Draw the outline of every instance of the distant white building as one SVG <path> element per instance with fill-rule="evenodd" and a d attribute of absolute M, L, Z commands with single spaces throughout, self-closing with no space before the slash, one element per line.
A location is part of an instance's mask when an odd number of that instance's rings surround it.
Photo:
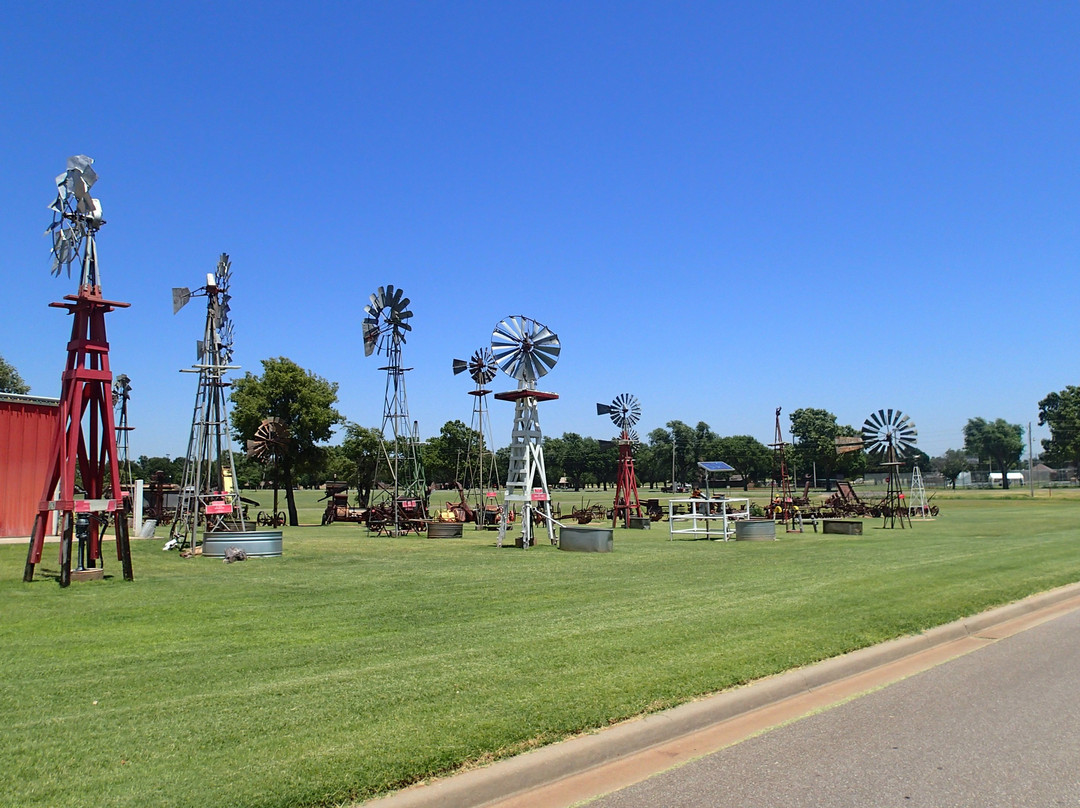
<path fill-rule="evenodd" d="M 1019 472 L 1007 472 L 1007 478 L 1010 486 L 1017 485 L 1024 486 L 1026 483 L 1023 473 Z M 989 477 L 990 487 L 1002 487 L 1002 474 L 999 472 L 990 472 Z"/>

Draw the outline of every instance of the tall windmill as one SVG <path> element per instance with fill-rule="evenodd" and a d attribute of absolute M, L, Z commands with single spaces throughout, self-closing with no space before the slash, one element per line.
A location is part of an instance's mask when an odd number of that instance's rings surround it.
<path fill-rule="evenodd" d="M 185 288 L 172 289 L 173 313 L 177 313 L 194 297 L 206 297 L 207 305 L 203 336 L 196 344 L 197 363 L 191 368 L 181 370 L 199 375 L 177 515 L 170 529 L 170 536 L 181 549 L 195 546 L 197 526 L 202 522 L 211 531 L 247 530 L 236 482 L 235 465 L 229 428 L 225 373 L 238 368 L 231 364 L 233 353 L 233 326 L 229 317 L 230 303 L 231 263 L 228 255 L 223 253 L 219 259 L 214 273 L 207 273 L 205 286 L 195 291 Z"/>
<path fill-rule="evenodd" d="M 119 374 L 113 383 L 112 392 L 113 405 L 116 412 L 115 420 L 117 436 L 118 460 L 122 476 L 122 485 L 132 486 L 133 482 L 133 477 L 130 459 L 129 446 L 129 434 L 134 428 L 128 425 L 128 405 L 131 395 L 131 389 L 130 378 L 125 374 Z"/>
<path fill-rule="evenodd" d="M 512 315 L 499 322 L 493 331 L 491 349 L 496 362 L 503 371 L 518 382 L 517 390 L 495 394 L 496 399 L 515 402 L 515 413 L 511 439 L 509 467 L 497 544 L 501 547 L 505 536 L 510 508 L 517 502 L 521 507 L 522 545 L 526 549 L 533 541 L 533 510 L 538 507 L 542 512 L 551 545 L 557 543 L 551 518 L 550 497 L 542 446 L 543 438 L 538 416 L 538 402 L 558 399 L 558 394 L 538 391 L 535 385 L 557 362 L 561 348 L 557 335 L 541 323 L 520 315 Z"/>
<path fill-rule="evenodd" d="M 903 464 L 902 457 L 914 447 L 917 434 L 914 422 L 900 411 L 892 409 L 882 409 L 870 415 L 865 421 L 862 430 L 863 444 L 870 455 L 880 458 L 880 463 L 888 472 L 887 494 L 883 503 L 884 527 L 894 528 L 898 517 L 902 528 L 911 526 L 909 512 L 904 500 L 903 485 L 899 471 Z"/>
<path fill-rule="evenodd" d="M 641 415 L 641 407 L 636 397 L 625 392 L 616 397 L 610 405 L 597 403 L 597 415 L 609 415 L 613 423 L 620 429 L 619 445 L 619 462 L 613 512 L 613 528 L 623 518 L 625 528 L 630 526 L 630 515 L 642 516 L 634 467 L 633 454 L 634 445 L 639 442 L 634 427 Z"/>
<path fill-rule="evenodd" d="M 100 201 L 89 194 L 97 178 L 92 159 L 82 154 L 68 158 L 66 171 L 56 177 L 57 196 L 50 206 L 54 219 L 45 234 L 52 234 L 52 274 L 58 276 L 63 267 L 71 277 L 71 264 L 78 259 L 82 265 L 77 293 L 49 305 L 72 314 L 71 336 L 67 344 L 67 361 L 62 377 L 58 417 L 48 459 L 49 465 L 29 544 L 23 581 L 32 582 L 36 564 L 40 563 L 45 535 L 53 514 L 60 519 L 60 585 L 70 584 L 72 542 L 78 538 L 80 565 L 92 569 L 101 557 L 100 528 L 112 518 L 116 535 L 117 553 L 125 580 L 133 580 L 127 523 L 124 511 L 111 392 L 112 378 L 104 314 L 130 304 L 103 299 L 95 236 L 104 223 Z M 76 499 L 76 471 L 80 474 L 84 497 Z"/>
<path fill-rule="evenodd" d="M 387 364 L 379 369 L 386 372 L 383 420 L 381 426 L 382 446 L 376 466 L 371 505 L 392 509 L 395 535 L 401 531 L 402 508 L 426 512 L 424 472 L 418 450 L 419 437 L 417 424 L 410 422 L 404 374 L 412 368 L 402 367 L 402 347 L 412 326 L 409 322 L 413 312 L 408 308 L 410 301 L 401 290 L 391 286 L 379 287 L 364 310 L 366 316 L 362 323 L 362 329 L 365 357 L 377 353 L 387 356 Z M 380 477 L 385 469 L 390 479 L 389 485 L 380 487 Z"/>
<path fill-rule="evenodd" d="M 470 428 L 470 440 L 466 455 L 465 480 L 465 490 L 468 495 L 474 492 L 477 499 L 476 515 L 478 528 L 487 522 L 487 516 L 499 513 L 494 489 L 497 483 L 497 466 L 489 414 L 486 402 L 486 396 L 492 392 L 485 387 L 497 376 L 498 366 L 490 349 L 485 347 L 476 351 L 468 361 L 454 358 L 452 368 L 455 375 L 468 371 L 476 387 L 468 393 L 473 397 L 473 407 Z"/>

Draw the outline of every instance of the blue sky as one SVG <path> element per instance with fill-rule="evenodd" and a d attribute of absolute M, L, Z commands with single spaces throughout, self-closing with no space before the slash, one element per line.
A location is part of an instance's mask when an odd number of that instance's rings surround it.
<path fill-rule="evenodd" d="M 521 313 L 550 326 L 562 339 L 561 361 L 540 385 L 562 397 L 540 409 L 544 433 L 609 437 L 614 428 L 594 408 L 626 391 L 641 399 L 641 434 L 674 419 L 772 441 L 774 410 L 821 406 L 856 427 L 878 407 L 899 408 L 916 420 L 922 449 L 932 455 L 962 445 L 962 427 L 970 416 L 1037 424 L 1037 401 L 1078 381 L 1076 264 L 1080 251 L 1080 5 L 1052 3 L 643 3 L 639 2 L 99 3 L 79 8 L 22 2 L 7 9 L 0 39 L 0 143 L 6 163 L 0 258 L 9 296 L 0 325 L 0 350 L 39 395 L 58 395 L 71 321 L 47 304 L 75 291 L 75 280 L 50 277 L 47 239 L 54 177 L 73 153 L 95 157 L 106 224 L 97 238 L 105 297 L 132 303 L 108 317 L 112 369 L 133 379 L 131 453 L 175 456 L 185 452 L 196 386 L 189 373 L 204 312 L 198 304 L 171 315 L 170 287 L 200 285 L 222 251 L 232 255 L 237 364 L 257 373 L 266 357 L 283 356 L 339 384 L 339 410 L 351 421 L 378 427 L 383 410 L 383 362 L 363 356 L 360 321 L 368 295 L 381 285 L 401 286 L 413 301 L 413 331 L 404 350 L 410 411 L 426 437 L 451 418 L 470 422 L 471 381 L 451 375 L 451 361 L 487 344 L 497 321 Z M 496 442 L 509 442 L 511 404 L 491 402 Z"/>

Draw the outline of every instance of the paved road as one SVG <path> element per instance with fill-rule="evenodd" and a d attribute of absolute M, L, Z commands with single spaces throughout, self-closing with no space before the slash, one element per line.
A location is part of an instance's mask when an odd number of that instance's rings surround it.
<path fill-rule="evenodd" d="M 587 803 L 590 808 L 724 808 L 728 806 L 763 808 L 902 806 L 906 808 L 1080 806 L 1080 611 L 1074 611 L 868 695 L 763 734 Z"/>

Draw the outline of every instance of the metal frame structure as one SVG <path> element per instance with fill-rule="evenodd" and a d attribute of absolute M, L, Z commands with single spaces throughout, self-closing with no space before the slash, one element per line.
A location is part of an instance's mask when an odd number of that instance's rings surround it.
<path fill-rule="evenodd" d="M 77 294 L 64 296 L 65 302 L 52 302 L 49 307 L 65 309 L 73 318 L 66 366 L 62 376 L 59 416 L 49 455 L 49 467 L 29 543 L 23 581 L 30 582 L 41 559 L 46 529 L 53 513 L 60 517 L 60 586 L 70 585 L 73 541 L 77 540 L 79 569 L 92 569 L 101 558 L 101 530 L 112 519 L 124 580 L 133 580 L 127 521 L 121 484 L 111 392 L 112 377 L 104 315 L 130 304 L 102 299 L 96 248 L 96 233 L 104 223 L 100 202 L 88 194 L 97 177 L 89 157 L 80 155 L 69 158 L 66 172 L 56 178 L 58 195 L 51 206 L 55 218 L 49 229 L 53 237 L 53 275 L 65 266 L 70 277 L 71 262 L 81 257 L 81 274 Z M 85 495 L 76 500 L 75 482 L 78 470 Z"/>
<path fill-rule="evenodd" d="M 206 286 L 195 294 L 186 289 L 173 289 L 174 314 L 193 296 L 206 296 L 207 308 L 203 337 L 197 344 L 197 364 L 180 372 L 198 373 L 198 381 L 176 517 L 170 529 L 170 537 L 179 549 L 195 548 L 199 523 L 209 532 L 246 531 L 247 527 L 236 479 L 226 392 L 230 385 L 224 378 L 227 372 L 239 368 L 230 363 L 232 355 L 232 329 L 228 318 L 231 265 L 228 254 L 221 254 L 215 273 L 208 273 Z"/>
<path fill-rule="evenodd" d="M 912 475 L 909 498 L 909 515 L 913 509 L 917 519 L 929 521 L 934 518 L 930 512 L 923 479 L 919 466 L 914 463 Z"/>
<path fill-rule="evenodd" d="M 496 546 L 502 547 L 508 525 L 511 503 L 519 503 L 521 508 L 522 548 L 527 549 L 534 540 L 533 511 L 538 508 L 546 527 L 550 543 L 556 545 L 543 449 L 543 437 L 538 414 L 538 402 L 558 399 L 558 394 L 536 390 L 537 381 L 556 364 L 561 349 L 557 335 L 545 326 L 529 318 L 519 315 L 512 315 L 497 323 L 492 336 L 492 352 L 500 368 L 518 382 L 517 390 L 495 394 L 496 399 L 515 402 L 515 412 L 511 438 L 509 467 Z"/>
<path fill-rule="evenodd" d="M 631 515 L 643 517 L 634 467 L 633 449 L 639 438 L 632 428 L 640 418 L 641 410 L 640 405 L 636 397 L 626 392 L 616 397 L 610 405 L 597 403 L 597 415 L 609 415 L 614 424 L 621 430 L 617 445 L 619 453 L 616 486 L 612 516 L 612 528 L 616 527 L 621 518 L 624 522 L 624 526 L 629 528 Z"/>
<path fill-rule="evenodd" d="M 403 296 L 402 290 L 390 285 L 380 288 L 370 296 L 370 303 L 364 309 L 366 316 L 362 325 L 365 356 L 378 352 L 386 355 L 388 363 L 378 369 L 386 372 L 383 418 L 380 428 L 382 446 L 375 469 L 370 506 L 382 505 L 392 510 L 394 535 L 402 533 L 402 508 L 405 501 L 416 502 L 413 512 L 427 510 L 425 474 L 419 454 L 418 423 L 410 421 L 405 383 L 405 373 L 411 370 L 402 366 L 402 349 L 412 313 L 408 308 L 410 300 Z M 389 489 L 380 486 L 380 474 L 385 467 L 391 476 L 393 486 Z M 387 437 L 388 426 L 392 437 L 392 443 Z"/>
<path fill-rule="evenodd" d="M 134 482 L 130 459 L 129 442 L 129 433 L 135 428 L 128 425 L 128 404 L 131 394 L 130 378 L 125 374 L 119 374 L 113 384 L 113 397 L 114 407 L 118 413 L 115 419 L 117 436 L 117 444 L 122 480 L 122 485 L 132 486 Z"/>
<path fill-rule="evenodd" d="M 780 489 L 780 498 L 778 506 L 774 492 L 776 482 L 775 477 L 770 482 L 770 505 L 774 510 L 778 507 L 780 511 L 781 519 L 785 524 L 793 518 L 794 499 L 791 479 L 787 471 L 785 448 L 787 444 L 783 441 L 780 419 L 782 408 L 777 406 L 775 413 L 775 425 L 774 442 L 770 445 L 774 450 L 774 469 L 779 467 Z M 769 514 L 775 517 L 775 513 Z"/>

